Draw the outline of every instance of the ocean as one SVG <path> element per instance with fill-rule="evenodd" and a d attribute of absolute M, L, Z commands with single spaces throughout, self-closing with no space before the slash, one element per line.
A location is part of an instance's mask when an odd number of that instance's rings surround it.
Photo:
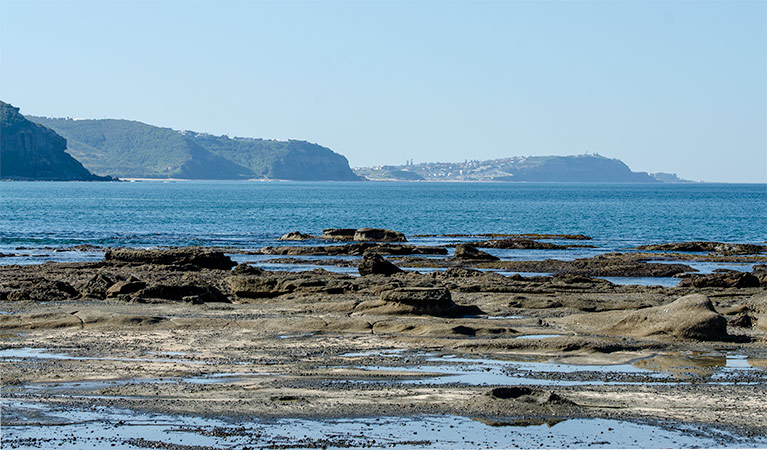
<path fill-rule="evenodd" d="M 760 243 L 767 241 L 767 184 L 643 184 L 324 182 L 201 181 L 146 181 L 109 183 L 47 182 L 2 182 L 0 186 L 0 252 L 18 256 L 0 258 L 2 264 L 96 259 L 88 252 L 56 252 L 77 245 L 147 247 L 201 245 L 253 249 L 276 244 L 278 236 L 293 230 L 316 234 L 329 227 L 359 228 L 367 226 L 395 229 L 409 236 L 424 234 L 519 233 L 587 234 L 598 249 L 507 252 L 506 257 L 535 259 L 550 257 L 565 259 L 609 251 L 625 251 L 642 244 L 697 240 Z M 457 241 L 449 238 L 409 238 L 416 244 L 443 244 Z"/>

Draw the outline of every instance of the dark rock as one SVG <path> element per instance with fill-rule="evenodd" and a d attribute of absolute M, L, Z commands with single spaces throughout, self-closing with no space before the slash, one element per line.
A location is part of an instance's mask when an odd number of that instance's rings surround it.
<path fill-rule="evenodd" d="M 356 229 L 330 228 L 328 229 L 324 229 L 321 237 L 319 238 L 325 239 L 336 240 L 349 241 L 353 240 Z"/>
<path fill-rule="evenodd" d="M 53 130 L 29 121 L 20 113 L 18 108 L 0 101 L 0 152 L 2 156 L 0 160 L 0 178 L 16 180 L 50 180 L 109 181 L 111 177 L 100 177 L 92 174 L 78 161 L 67 152 L 67 141 Z"/>
<path fill-rule="evenodd" d="M 306 255 L 319 256 L 360 256 L 369 251 L 384 255 L 446 255 L 448 250 L 443 247 L 418 246 L 403 244 L 388 244 L 363 242 L 343 245 L 319 246 L 297 246 L 263 247 L 259 252 L 260 254 L 273 255 L 298 256 Z"/>
<path fill-rule="evenodd" d="M 265 271 L 263 269 L 246 264 L 238 264 L 232 271 L 232 275 L 264 275 Z"/>
<path fill-rule="evenodd" d="M 167 250 L 146 250 L 116 249 L 107 251 L 103 260 L 110 262 L 121 262 L 140 265 L 144 264 L 167 265 L 175 265 L 180 266 L 188 264 L 203 268 L 228 270 L 237 264 L 220 251 L 215 251 L 197 247 L 187 247 Z"/>
<path fill-rule="evenodd" d="M 753 323 L 751 317 L 746 313 L 742 313 L 734 318 L 728 321 L 728 325 L 734 327 L 751 328 Z"/>
<path fill-rule="evenodd" d="M 531 388 L 522 386 L 514 386 L 510 387 L 501 387 L 493 388 L 485 394 L 495 398 L 504 399 L 514 399 L 519 397 L 533 394 L 534 391 Z"/>
<path fill-rule="evenodd" d="M 132 276 L 128 279 L 123 281 L 118 282 L 114 284 L 106 290 L 106 297 L 116 297 L 122 295 L 127 295 L 135 293 L 145 288 L 148 285 L 144 282 Z"/>
<path fill-rule="evenodd" d="M 567 284 L 576 284 L 580 283 L 591 284 L 597 283 L 604 282 L 604 280 L 598 280 L 587 276 L 579 275 L 573 275 L 565 273 L 561 273 L 559 274 L 555 274 L 552 278 L 552 282 L 559 282 Z"/>
<path fill-rule="evenodd" d="M 606 254 L 590 258 L 582 258 L 569 261 L 550 259 L 542 261 L 504 261 L 504 269 L 510 271 L 547 273 L 577 275 L 593 277 L 607 277 L 611 276 L 628 277 L 670 277 L 685 272 L 694 272 L 693 267 L 683 264 L 648 263 L 624 254 Z"/>
<path fill-rule="evenodd" d="M 113 279 L 106 275 L 98 273 L 90 279 L 79 289 L 83 297 L 91 297 L 100 299 L 104 299 L 107 294 L 107 290 L 116 283 Z"/>
<path fill-rule="evenodd" d="M 480 242 L 472 243 L 473 246 L 483 248 L 510 249 L 565 249 L 571 247 L 566 245 L 561 245 L 549 243 L 545 243 L 529 239 L 519 238 L 510 238 L 512 239 L 489 240 Z"/>
<path fill-rule="evenodd" d="M 331 266 L 340 267 L 357 268 L 359 261 L 348 259 L 307 259 L 288 257 L 282 258 L 274 258 L 259 262 L 269 264 L 285 264 L 317 266 Z"/>
<path fill-rule="evenodd" d="M 475 336 L 477 330 L 474 328 L 469 327 L 461 325 L 460 325 L 455 327 L 454 327 L 450 330 L 455 334 L 457 334 L 467 336 Z"/>
<path fill-rule="evenodd" d="M 379 255 L 375 253 L 366 253 L 363 258 L 358 267 L 358 270 L 361 276 L 372 275 L 392 275 L 396 273 L 402 272 L 402 270 Z"/>
<path fill-rule="evenodd" d="M 299 241 L 317 238 L 315 236 L 304 234 L 298 231 L 294 231 L 283 235 L 277 240 L 284 241 Z"/>
<path fill-rule="evenodd" d="M 248 298 L 252 299 L 261 298 L 270 298 L 285 294 L 292 292 L 292 290 L 280 286 L 280 281 L 277 277 L 257 276 L 233 276 L 226 279 L 231 291 L 237 298 Z"/>
<path fill-rule="evenodd" d="M 567 405 L 576 405 L 571 401 L 564 398 L 554 392 L 522 386 L 509 386 L 505 387 L 495 387 L 484 394 L 494 399 L 524 401 L 522 402 L 535 403 L 539 405 L 548 405 L 552 404 Z"/>
<path fill-rule="evenodd" d="M 271 298 L 293 293 L 318 294 L 339 294 L 355 290 L 352 277 L 346 275 L 329 272 L 318 269 L 313 270 L 315 271 L 290 273 L 284 272 L 264 272 L 260 275 L 239 275 L 228 277 L 226 281 L 232 293 L 239 299 L 254 299 Z"/>
<path fill-rule="evenodd" d="M 372 228 L 351 229 L 333 228 L 323 230 L 323 234 L 319 237 L 323 239 L 346 241 L 375 241 L 380 242 L 384 241 L 391 242 L 407 242 L 404 234 L 393 230 Z"/>
<path fill-rule="evenodd" d="M 214 303 L 229 302 L 228 298 L 216 288 L 208 284 L 197 281 L 196 283 L 166 285 L 162 284 L 148 286 L 136 294 L 136 297 L 143 299 L 157 299 L 189 302 L 194 303 Z"/>
<path fill-rule="evenodd" d="M 478 270 L 462 267 L 452 267 L 443 272 L 443 276 L 450 278 L 457 278 L 476 277 L 484 275 L 484 272 Z"/>
<path fill-rule="evenodd" d="M 608 277 L 612 276 L 631 277 L 670 277 L 683 272 L 696 272 L 693 268 L 684 264 L 649 263 L 633 255 L 627 254 L 615 254 L 611 253 L 590 258 L 584 258 L 568 261 L 553 259 L 549 259 L 541 261 L 470 261 L 477 267 L 515 272 L 530 272 L 560 274 L 593 277 Z M 445 267 L 455 263 L 455 259 L 448 259 L 418 258 L 400 258 L 401 265 L 405 267 Z"/>
<path fill-rule="evenodd" d="M 7 294 L 6 299 L 10 301 L 56 301 L 72 299 L 78 297 L 79 293 L 68 283 L 56 280 L 50 280 L 41 278 L 26 282 L 19 288 L 12 291 Z"/>
<path fill-rule="evenodd" d="M 353 240 L 358 241 L 375 241 L 379 242 L 383 241 L 392 242 L 407 242 L 404 233 L 386 229 L 368 228 L 360 228 L 354 233 Z"/>
<path fill-rule="evenodd" d="M 723 254 L 756 254 L 766 251 L 767 247 L 759 245 L 749 244 L 741 244 L 701 241 L 693 242 L 671 243 L 648 245 L 636 247 L 640 250 L 653 251 L 672 251 L 695 252 L 713 252 Z"/>
<path fill-rule="evenodd" d="M 759 278 L 749 273 L 730 271 L 703 275 L 691 274 L 686 274 L 679 283 L 679 287 L 689 287 L 702 288 L 707 287 L 726 288 L 731 287 L 736 288 L 759 287 L 761 283 Z"/>
<path fill-rule="evenodd" d="M 399 288 L 382 292 L 380 296 L 381 300 L 388 302 L 411 306 L 415 308 L 422 313 L 444 312 L 457 306 L 453 301 L 449 290 L 444 288 Z"/>
<path fill-rule="evenodd" d="M 753 266 L 752 274 L 759 279 L 761 287 L 767 287 L 767 265 L 763 264 L 759 264 Z"/>
<path fill-rule="evenodd" d="M 499 258 L 477 249 L 468 244 L 459 244 L 455 249 L 454 256 L 456 259 L 473 260 L 486 260 L 495 261 L 501 259 Z"/>
<path fill-rule="evenodd" d="M 385 291 L 380 294 L 380 299 L 385 303 L 376 310 L 370 311 L 387 314 L 404 314 L 427 315 L 447 317 L 457 317 L 484 314 L 477 306 L 461 306 L 454 303 L 449 290 L 445 288 L 417 287 L 403 287 Z M 462 331 L 473 334 L 470 328 L 460 329 L 452 331 L 458 333 Z"/>

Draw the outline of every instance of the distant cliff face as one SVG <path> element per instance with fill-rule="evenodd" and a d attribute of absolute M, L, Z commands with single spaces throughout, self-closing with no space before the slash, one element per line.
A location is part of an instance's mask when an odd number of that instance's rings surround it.
<path fill-rule="evenodd" d="M 0 101 L 0 179 L 11 180 L 44 180 L 67 181 L 71 180 L 86 181 L 105 180 L 109 178 L 95 176 L 67 152 L 67 141 L 53 130 L 29 121 L 19 113 L 19 109 L 9 104 Z"/>
<path fill-rule="evenodd" d="M 318 145 L 300 141 L 276 141 L 257 139 L 231 138 L 187 131 L 181 132 L 167 128 L 156 127 L 139 122 L 124 120 L 78 120 L 29 117 L 34 121 L 54 129 L 69 140 L 70 152 L 96 173 L 128 177 L 208 179 L 237 179 L 260 178 L 296 180 L 360 180 L 349 168 L 346 158 Z"/>
<path fill-rule="evenodd" d="M 306 181 L 334 180 L 339 181 L 359 181 L 360 179 L 351 169 L 345 157 L 325 147 L 304 141 L 292 140 L 284 141 L 244 138 L 231 138 L 206 134 L 185 133 L 189 138 L 212 153 L 231 161 L 252 172 L 251 177 Z"/>

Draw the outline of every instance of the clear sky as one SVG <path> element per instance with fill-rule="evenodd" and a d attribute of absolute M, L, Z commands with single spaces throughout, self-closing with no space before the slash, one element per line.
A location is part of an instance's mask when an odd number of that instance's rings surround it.
<path fill-rule="evenodd" d="M 526 155 L 598 153 L 624 160 L 633 170 L 676 172 L 684 178 L 710 181 L 767 182 L 767 1 L 505 1 L 501 2 L 447 1 L 260 2 L 250 1 L 0 1 L 0 99 L 21 107 L 24 114 L 84 118 L 126 118 L 162 126 L 236 136 L 306 139 L 346 155 L 352 166 L 432 161 L 456 161 Z"/>

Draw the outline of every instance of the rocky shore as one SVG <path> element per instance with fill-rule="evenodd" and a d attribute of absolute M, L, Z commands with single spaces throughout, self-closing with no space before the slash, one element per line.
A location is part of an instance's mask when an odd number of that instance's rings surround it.
<path fill-rule="evenodd" d="M 356 273 L 336 273 L 319 268 L 309 271 L 267 271 L 254 264 L 237 264 L 220 249 L 192 248 L 147 250 L 107 249 L 103 261 L 0 266 L 0 332 L 3 337 L 0 381 L 4 400 L 71 408 L 100 407 L 197 417 L 259 418 L 286 417 L 328 420 L 332 418 L 421 417 L 434 414 L 474 418 L 486 424 L 539 424 L 579 418 L 719 427 L 734 433 L 725 444 L 767 434 L 767 406 L 764 387 L 767 380 L 767 270 L 756 264 L 750 272 L 723 271 L 701 274 L 682 261 L 655 262 L 644 253 L 609 254 L 573 260 L 515 261 L 499 259 L 470 244 L 449 250 L 405 244 L 398 234 L 365 231 L 372 241 L 353 239 L 361 230 L 344 230 L 353 243 L 261 249 L 260 255 L 320 256 L 323 260 L 279 259 L 283 264 L 304 263 L 357 267 Z M 598 276 L 682 277 L 677 287 L 617 285 Z M 22 409 L 3 405 L 4 424 L 21 425 L 36 420 Z M 552 273 L 548 276 L 505 276 L 495 271 Z M 712 252 L 742 253 L 750 249 L 710 246 Z M 333 258 L 340 255 L 355 256 L 354 260 Z M 419 273 L 419 268 L 440 268 Z"/>

